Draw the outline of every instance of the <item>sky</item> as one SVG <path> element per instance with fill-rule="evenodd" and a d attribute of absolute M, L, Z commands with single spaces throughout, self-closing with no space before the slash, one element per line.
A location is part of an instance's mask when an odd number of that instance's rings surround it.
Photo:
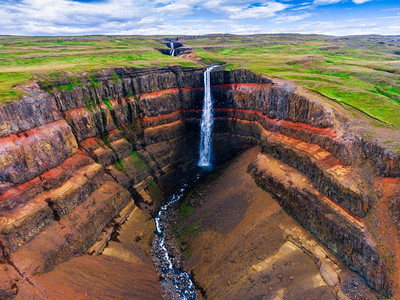
<path fill-rule="evenodd" d="M 270 0 L 260 1 L 238 0 L 79 0 L 0 0 L 0 35 L 90 35 L 94 34 L 117 35 L 197 35 L 215 33 L 248 34 L 267 33 L 291 33 L 341 35 L 375 34 L 400 35 L 400 0 Z"/>

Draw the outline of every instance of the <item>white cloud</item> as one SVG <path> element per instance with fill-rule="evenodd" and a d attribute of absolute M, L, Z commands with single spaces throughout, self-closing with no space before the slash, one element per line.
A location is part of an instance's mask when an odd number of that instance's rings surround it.
<path fill-rule="evenodd" d="M 381 11 L 396 11 L 400 10 L 400 7 L 394 7 L 392 8 L 384 9 Z"/>
<path fill-rule="evenodd" d="M 400 15 L 395 15 L 397 16 L 390 16 L 380 17 L 376 19 L 383 19 L 381 20 L 388 19 L 393 19 L 400 20 Z"/>
<path fill-rule="evenodd" d="M 314 0 L 313 4 L 318 5 L 325 5 L 334 4 L 344 1 L 342 0 Z"/>
<path fill-rule="evenodd" d="M 137 22 L 135 23 L 141 25 L 143 24 L 146 25 L 158 24 L 157 23 L 164 21 L 164 19 L 160 19 L 152 16 L 148 17 L 145 17 Z"/>
<path fill-rule="evenodd" d="M 383 21 L 390 13 L 383 13 L 373 20 L 379 23 L 375 26 L 368 25 L 368 20 L 359 20 L 360 15 L 355 14 L 352 20 L 345 21 L 341 18 L 331 23 L 320 22 L 326 18 L 318 13 L 318 6 L 337 3 L 346 1 L 360 4 L 368 0 L 306 0 L 296 4 L 292 1 L 284 0 L 256 0 L 258 4 L 254 5 L 255 1 L 247 0 L 108 0 L 91 2 L 72 0 L 0 0 L 0 34 L 29 35 L 72 35 L 95 34 L 174 34 L 178 35 L 187 34 L 229 33 L 244 34 L 278 32 L 320 33 L 341 35 L 363 33 L 377 33 L 390 34 L 397 33 L 399 23 L 391 12 L 390 20 Z M 310 18 L 312 13 L 312 22 L 305 18 Z"/>
<path fill-rule="evenodd" d="M 277 2 L 270 2 L 259 6 L 255 6 L 246 8 L 239 11 L 235 12 L 228 17 L 231 19 L 256 19 L 270 17 L 275 16 L 277 12 L 284 10 L 289 7 L 289 5 Z"/>
<path fill-rule="evenodd" d="M 171 7 L 168 3 L 163 7 L 160 8 L 154 7 L 158 4 L 166 2 L 162 0 L 150 1 L 141 0 L 137 1 L 123 0 L 112 0 L 101 2 L 87 3 L 67 0 L 51 1 L 53 0 L 23 0 L 18 3 L 5 3 L 0 6 L 0 16 L 7 16 L 0 19 L 0 34 L 12 34 L 21 35 L 28 34 L 32 35 L 45 34 L 57 34 L 61 35 L 68 34 L 83 34 L 131 32 L 142 27 L 159 25 L 165 18 L 171 15 L 182 16 L 187 15 L 192 13 L 193 3 L 197 3 L 201 0 L 193 0 L 177 1 L 175 6 Z"/>
<path fill-rule="evenodd" d="M 201 1 L 197 0 L 187 0 L 185 1 L 172 1 L 170 2 L 166 5 L 155 9 L 155 12 L 158 13 L 168 16 L 175 17 L 184 16 L 193 12 L 194 6 L 201 4 Z M 149 12 L 153 11 L 150 6 L 150 8 Z"/>
<path fill-rule="evenodd" d="M 249 7 L 255 1 L 247 0 L 118 0 L 97 1 L 93 2 L 66 0 L 32 0 L 0 1 L 0 34 L 27 35 L 57 35 L 90 34 L 196 34 L 224 32 L 243 32 L 260 30 L 257 26 L 248 27 L 240 26 L 233 21 L 228 26 L 219 24 L 209 25 L 210 21 L 205 15 L 212 13 L 220 15 L 220 19 L 235 19 L 258 18 L 274 16 L 276 12 L 285 9 L 288 5 L 273 1 L 268 1 L 259 7 Z M 188 16 L 195 16 L 198 11 L 202 11 L 202 22 L 195 27 L 187 27 L 183 20 Z M 174 24 L 181 21 L 180 27 Z M 218 18 L 214 14 L 213 19 Z"/>
<path fill-rule="evenodd" d="M 312 16 L 312 14 L 310 13 L 303 13 L 305 14 L 293 15 L 282 15 L 275 18 L 274 19 L 274 20 L 276 23 L 291 22 L 302 20 L 308 17 Z"/>
<path fill-rule="evenodd" d="M 315 21 L 317 22 L 297 23 L 293 24 L 293 26 L 290 25 L 286 26 L 280 26 L 273 29 L 272 33 L 284 33 L 293 32 L 307 34 L 323 34 L 337 36 L 354 35 L 377 34 L 394 35 L 398 34 L 400 28 L 400 24 L 395 24 L 388 26 L 386 24 L 377 22 L 371 23 L 350 23 L 346 21 L 341 22 L 341 23 L 329 21 Z"/>
<path fill-rule="evenodd" d="M 352 1 L 356 4 L 362 4 L 373 0 L 354 0 Z"/>
<path fill-rule="evenodd" d="M 313 8 L 313 5 L 311 4 L 305 4 L 307 5 L 303 5 L 298 7 L 293 8 L 292 11 L 307 10 Z"/>
<path fill-rule="evenodd" d="M 259 6 L 250 6 L 255 1 L 247 0 L 128 0 L 113 0 L 89 2 L 85 1 L 59 0 L 20 0 L 3 2 L 0 8 L 0 16 L 6 16 L 0 19 L 0 34 L 33 35 L 44 34 L 57 35 L 71 34 L 122 33 L 129 33 L 148 32 L 149 27 L 152 34 L 161 34 L 165 28 L 173 28 L 171 23 L 180 18 L 196 14 L 200 9 L 204 14 L 211 13 L 219 14 L 221 18 L 238 19 L 256 19 L 270 17 L 290 6 L 289 5 L 274 1 L 267 1 Z M 229 30 L 229 28 L 220 27 L 224 30 Z M 208 22 L 207 18 L 203 17 L 205 22 Z"/>

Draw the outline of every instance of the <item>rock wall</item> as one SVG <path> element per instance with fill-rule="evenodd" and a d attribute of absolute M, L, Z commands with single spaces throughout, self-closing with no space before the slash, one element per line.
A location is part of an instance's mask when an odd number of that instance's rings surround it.
<path fill-rule="evenodd" d="M 339 206 L 335 206 L 329 198 L 315 189 L 311 182 L 295 169 L 287 166 L 267 155 L 260 155 L 249 168 L 250 173 L 255 179 L 257 184 L 275 195 L 282 207 L 288 212 L 294 216 L 297 221 L 313 233 L 331 249 L 352 269 L 358 272 L 367 282 L 373 288 L 385 294 L 390 294 L 391 289 L 385 263 L 380 256 L 376 244 L 368 233 L 363 221 L 355 217 Z"/>
<path fill-rule="evenodd" d="M 33 96 L 0 107 L 0 235 L 1 255 L 25 278 L 51 270 L 56 265 L 86 251 L 104 228 L 124 206 L 134 204 L 152 213 L 161 204 L 147 195 L 157 185 L 166 194 L 171 193 L 184 177 L 194 170 L 198 153 L 199 125 L 203 96 L 203 69 L 166 67 L 162 68 L 139 69 L 119 68 L 77 77 L 32 85 L 27 90 Z M 361 222 L 377 198 L 368 188 L 371 179 L 358 167 L 358 163 L 367 161 L 376 166 L 373 170 L 377 176 L 399 176 L 400 157 L 373 143 L 363 141 L 350 131 L 345 121 L 348 116 L 312 95 L 305 94 L 292 84 L 273 81 L 246 70 L 223 71 L 218 69 L 212 72 L 212 91 L 215 101 L 215 118 L 214 147 L 216 160 L 226 160 L 250 145 L 259 144 L 264 152 L 271 155 L 309 180 L 311 185 L 309 193 L 291 188 L 277 179 L 278 174 L 254 166 L 251 171 L 258 183 L 266 189 L 272 189 L 284 207 L 344 260 L 351 267 L 365 277 L 369 285 L 385 295 L 390 294 L 390 280 L 380 253 L 374 243 L 364 241 L 369 228 L 351 225 L 354 219 Z M 316 207 L 325 205 L 323 210 L 315 209 L 312 217 L 303 213 L 308 201 Z M 302 200 L 303 205 L 292 205 L 289 194 Z M 335 228 L 340 228 L 340 234 L 335 232 Z M 50 239 L 51 245 L 43 247 Z M 350 248 L 349 243 L 358 245 Z"/>

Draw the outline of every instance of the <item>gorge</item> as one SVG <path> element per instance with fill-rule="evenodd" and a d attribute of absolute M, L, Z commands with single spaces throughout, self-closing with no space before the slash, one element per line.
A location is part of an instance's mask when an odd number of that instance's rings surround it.
<path fill-rule="evenodd" d="M 153 219 L 168 197 L 179 191 L 184 183 L 197 174 L 197 163 L 207 166 L 209 157 L 199 161 L 200 121 L 203 109 L 204 79 L 202 68 L 158 67 L 144 69 L 122 68 L 108 69 L 94 74 L 84 73 L 75 79 L 65 78 L 44 82 L 29 82 L 20 88 L 29 95 L 0 107 L 0 223 L 1 258 L 5 262 L 0 265 L 0 295 L 4 298 L 55 298 L 58 291 L 74 290 L 74 297 L 89 292 L 77 282 L 63 283 L 60 268 L 76 274 L 77 270 L 92 270 L 109 266 L 112 270 L 104 270 L 105 280 L 88 271 L 88 285 L 94 284 L 92 299 L 101 292 L 101 279 L 114 285 L 110 290 L 116 299 L 130 296 L 145 299 L 161 297 L 158 278 L 150 258 L 150 244 L 155 229 Z M 242 151 L 257 145 L 261 151 L 249 164 L 248 172 L 257 184 L 272 195 L 283 209 L 308 230 L 346 265 L 362 277 L 370 288 L 382 296 L 399 295 L 396 278 L 400 254 L 398 247 L 398 206 L 396 201 L 400 185 L 400 155 L 389 150 L 378 140 L 370 140 L 362 135 L 362 128 L 368 126 L 366 120 L 356 119 L 340 106 L 289 81 L 259 75 L 244 69 L 226 71 L 219 68 L 213 70 L 209 80 L 214 102 L 213 148 L 215 160 L 220 163 L 228 161 Z M 124 274 L 124 279 L 110 278 L 113 274 Z M 140 228 L 136 235 L 125 233 L 135 228 Z M 338 279 L 332 278 L 333 286 L 340 286 Z M 121 288 L 115 283 L 121 279 Z"/>

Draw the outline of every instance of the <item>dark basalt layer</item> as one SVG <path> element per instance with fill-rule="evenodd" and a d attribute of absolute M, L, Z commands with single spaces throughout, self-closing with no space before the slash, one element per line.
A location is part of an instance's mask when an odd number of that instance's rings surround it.
<path fill-rule="evenodd" d="M 17 269 L 28 277 L 48 271 L 58 264 L 88 249 L 106 225 L 126 205 L 132 205 L 131 197 L 139 208 L 153 212 L 160 205 L 159 188 L 166 194 L 173 192 L 175 188 L 193 169 L 198 153 L 199 125 L 203 96 L 203 69 L 167 67 L 146 69 L 119 68 L 92 74 L 82 74 L 78 79 L 39 83 L 41 90 L 33 85 L 29 90 L 32 96 L 0 107 L 0 237 L 3 258 L 11 259 Z M 371 287 L 386 295 L 391 294 L 391 281 L 382 254 L 368 234 L 369 228 L 363 224 L 363 219 L 374 204 L 377 194 L 368 188 L 377 176 L 400 176 L 400 157 L 374 142 L 365 141 L 351 128 L 351 117 L 344 111 L 307 92 L 290 82 L 269 79 L 246 70 L 224 71 L 217 68 L 211 75 L 215 110 L 214 147 L 216 160 L 227 160 L 243 149 L 258 143 L 262 150 L 296 170 L 311 181 L 312 193 L 294 189 L 279 180 L 278 173 L 252 169 L 257 182 L 266 189 L 272 191 L 285 208 L 352 268 L 360 273 Z M 304 212 L 311 203 L 315 206 L 325 205 L 323 210 L 314 209 L 312 217 Z M 48 239 L 56 241 L 46 248 L 39 250 L 42 244 Z M 85 224 L 91 224 L 91 229 L 84 233 Z M 300 205 L 289 202 L 298 197 Z M 353 219 L 363 226 L 352 226 Z M 374 167 L 361 167 L 366 162 Z M 36 254 L 32 257 L 26 255 L 29 251 Z"/>

